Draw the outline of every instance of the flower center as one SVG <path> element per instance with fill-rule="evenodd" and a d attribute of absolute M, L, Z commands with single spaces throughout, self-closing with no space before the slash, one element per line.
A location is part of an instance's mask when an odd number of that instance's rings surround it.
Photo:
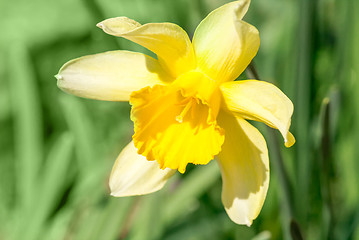
<path fill-rule="evenodd" d="M 156 85 L 151 88 L 147 87 L 132 93 L 130 98 L 130 102 L 132 106 L 131 114 L 131 118 L 134 122 L 134 127 L 135 133 L 133 137 L 134 144 L 137 149 L 139 154 L 146 156 L 147 160 L 156 160 L 162 169 L 166 168 L 177 169 L 182 173 L 184 172 L 188 163 L 199 164 L 207 164 L 219 152 L 224 141 L 224 132 L 217 124 L 216 119 L 217 113 L 206 103 L 206 99 L 201 99 L 198 94 L 186 94 L 184 93 L 198 93 L 197 88 L 192 92 L 189 91 L 194 89 L 187 88 L 187 92 L 183 89 L 173 85 L 165 86 Z"/>
<path fill-rule="evenodd" d="M 172 84 L 175 88 L 180 89 L 182 95 L 184 99 L 180 101 L 179 105 L 184 107 L 182 111 L 176 118 L 176 122 L 182 123 L 186 115 L 191 111 L 191 117 L 193 120 L 193 113 L 197 111 L 200 105 L 208 105 L 210 113 L 208 116 L 208 122 L 215 122 L 219 109 L 221 100 L 219 90 L 218 83 L 201 72 L 197 70 L 194 70 L 183 74 L 178 77 Z"/>

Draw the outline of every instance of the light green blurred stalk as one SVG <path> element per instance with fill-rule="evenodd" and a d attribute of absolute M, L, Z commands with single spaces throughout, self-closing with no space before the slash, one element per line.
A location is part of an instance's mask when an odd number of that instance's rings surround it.
<path fill-rule="evenodd" d="M 345 145 L 342 152 L 346 153 L 343 157 L 351 157 L 343 162 L 346 164 L 340 169 L 345 169 L 347 174 L 345 181 L 342 182 L 347 184 L 345 186 L 348 197 L 346 202 L 349 209 L 345 209 L 347 213 L 347 220 L 340 222 L 341 228 L 337 235 L 343 239 L 352 239 L 359 240 L 359 192 L 357 189 L 359 162 L 357 161 L 359 154 L 359 149 L 357 145 L 359 141 L 359 95 L 357 94 L 359 91 L 359 47 L 358 43 L 359 35 L 359 16 L 356 11 L 359 6 L 359 2 L 355 0 L 351 0 L 346 4 L 340 2 L 339 6 L 343 7 L 342 16 L 345 27 L 341 32 L 343 35 L 341 47 L 340 51 L 345 51 L 347 59 L 345 69 L 347 70 L 343 77 L 343 81 L 346 85 L 346 89 L 350 91 L 350 105 L 354 108 L 349 110 L 354 112 L 354 119 L 355 123 L 350 128 L 353 137 L 349 140 L 354 148 L 353 155 L 347 153 L 348 149 Z M 343 112 L 342 115 L 346 114 L 348 112 Z"/>
<path fill-rule="evenodd" d="M 26 44 L 19 42 L 11 45 L 8 52 L 9 58 L 9 67 L 11 67 L 11 86 L 14 121 L 15 139 L 16 179 L 17 199 L 19 206 L 21 206 L 19 210 L 27 214 L 34 201 L 34 196 L 33 191 L 37 190 L 37 182 L 43 157 L 43 135 L 39 93 L 37 87 L 36 78 L 34 74 L 33 67 Z"/>

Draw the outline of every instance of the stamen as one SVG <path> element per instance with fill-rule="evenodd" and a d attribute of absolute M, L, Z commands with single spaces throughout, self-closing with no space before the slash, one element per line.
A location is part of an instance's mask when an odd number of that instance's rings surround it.
<path fill-rule="evenodd" d="M 176 120 L 178 123 L 182 123 L 183 121 L 183 119 L 190 109 L 195 103 L 194 104 L 194 100 L 192 97 L 187 103 L 184 108 L 180 114 L 181 115 L 176 116 Z"/>

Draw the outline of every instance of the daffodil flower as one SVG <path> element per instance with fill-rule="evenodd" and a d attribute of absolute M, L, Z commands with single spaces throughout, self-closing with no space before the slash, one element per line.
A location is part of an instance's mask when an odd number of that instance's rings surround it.
<path fill-rule="evenodd" d="M 283 136 L 287 147 L 291 146 L 295 141 L 289 130 L 293 106 L 290 100 L 275 86 L 267 82 L 255 80 L 234 81 L 246 68 L 258 51 L 260 41 L 258 30 L 242 20 L 249 7 L 250 0 L 241 0 L 226 4 L 210 13 L 197 27 L 192 42 L 184 30 L 177 25 L 170 23 L 149 23 L 143 25 L 126 17 L 118 17 L 105 20 L 96 25 L 108 34 L 128 39 L 147 48 L 157 55 L 157 60 L 144 54 L 126 51 L 112 51 L 83 57 L 70 61 L 63 66 L 57 76 L 59 87 L 66 92 L 82 97 L 112 101 L 129 101 L 132 106 L 131 118 L 134 123 L 133 141 L 124 148 L 115 162 L 110 179 L 110 187 L 112 196 L 126 196 L 147 194 L 161 189 L 167 180 L 177 171 L 184 173 L 188 163 L 199 164 L 207 164 L 215 156 L 221 171 L 223 182 L 222 201 L 229 216 L 236 223 L 250 225 L 259 214 L 266 196 L 269 182 L 269 172 L 268 153 L 265 140 L 259 131 L 245 120 L 256 120 L 278 129 Z"/>

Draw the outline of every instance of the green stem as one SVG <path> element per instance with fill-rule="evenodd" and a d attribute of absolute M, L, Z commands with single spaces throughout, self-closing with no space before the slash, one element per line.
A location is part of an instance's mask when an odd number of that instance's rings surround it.
<path fill-rule="evenodd" d="M 294 122 L 297 132 L 296 136 L 297 142 L 296 146 L 297 152 L 297 182 L 296 199 L 301 199 L 296 202 L 296 215 L 299 219 L 300 223 L 307 225 L 307 215 L 310 210 L 309 195 L 309 188 L 311 176 L 311 168 L 312 163 L 310 154 L 311 150 L 310 127 L 310 115 L 311 95 L 310 97 L 312 78 L 312 55 L 313 33 L 314 10 L 317 0 L 304 0 L 299 2 L 299 15 L 300 17 L 298 33 L 298 52 L 296 80 L 296 96 L 294 103 L 296 107 L 296 121 Z"/>
<path fill-rule="evenodd" d="M 321 189 L 323 197 L 323 204 L 325 209 L 328 213 L 328 218 L 326 233 L 326 239 L 330 240 L 335 239 L 336 220 L 335 213 L 335 208 L 339 208 L 335 205 L 334 198 L 334 194 L 335 190 L 333 184 L 333 179 L 335 179 L 335 170 L 333 165 L 332 142 L 332 138 L 330 130 L 331 122 L 331 98 L 324 98 L 322 105 L 322 125 L 321 148 Z"/>

